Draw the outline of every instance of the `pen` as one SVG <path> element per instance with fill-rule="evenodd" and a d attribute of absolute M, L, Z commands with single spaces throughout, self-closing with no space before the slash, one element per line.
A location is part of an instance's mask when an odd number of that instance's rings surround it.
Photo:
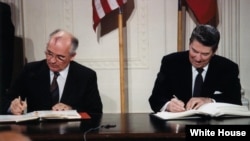
<path fill-rule="evenodd" d="M 173 97 L 182 102 L 183 101 L 179 100 L 177 96 L 173 95 Z M 183 104 L 182 109 L 182 110 L 186 110 Z"/>
<path fill-rule="evenodd" d="M 19 96 L 18 99 L 22 107 L 22 111 L 21 114 L 23 114 L 27 112 L 26 109 L 27 111 L 26 107 L 26 104 L 24 102 L 26 101 L 22 101 L 21 96 Z"/>
<path fill-rule="evenodd" d="M 18 98 L 21 105 L 22 105 L 22 103 L 21 96 L 18 97 Z"/>
<path fill-rule="evenodd" d="M 178 100 L 178 97 L 174 95 L 172 96 Z"/>

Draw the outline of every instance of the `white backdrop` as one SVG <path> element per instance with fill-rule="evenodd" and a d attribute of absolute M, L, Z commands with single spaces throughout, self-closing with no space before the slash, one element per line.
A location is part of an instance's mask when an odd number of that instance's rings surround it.
<path fill-rule="evenodd" d="M 12 4 L 13 20 L 16 26 L 16 34 L 23 37 L 25 42 L 25 51 L 28 62 L 39 60 L 44 58 L 44 52 L 49 33 L 58 28 L 62 28 L 70 31 L 78 37 L 80 42 L 77 54 L 76 61 L 93 69 L 97 72 L 99 89 L 104 106 L 104 113 L 120 112 L 120 87 L 118 30 L 114 30 L 103 37 L 98 41 L 97 36 L 92 27 L 92 11 L 91 0 L 1 0 Z M 126 36 L 125 42 L 127 51 L 126 58 L 127 65 L 126 70 L 128 75 L 126 88 L 128 95 L 128 112 L 151 112 L 148 101 L 148 99 L 151 93 L 156 76 L 160 66 L 162 56 L 169 53 L 177 50 L 177 0 L 134 0 L 134 9 L 126 24 L 125 32 Z M 231 59 L 240 65 L 240 75 L 243 86 L 246 92 L 246 96 L 250 97 L 250 82 L 248 81 L 250 77 L 247 72 L 250 71 L 248 48 L 250 40 L 248 20 L 250 20 L 248 15 L 249 11 L 250 1 L 246 0 L 218 0 L 220 19 L 220 23 L 218 27 L 221 32 L 222 36 L 218 53 Z M 195 25 L 187 14 L 186 31 L 187 36 L 186 43 L 192 30 Z M 117 22 L 116 18 L 113 22 Z"/>

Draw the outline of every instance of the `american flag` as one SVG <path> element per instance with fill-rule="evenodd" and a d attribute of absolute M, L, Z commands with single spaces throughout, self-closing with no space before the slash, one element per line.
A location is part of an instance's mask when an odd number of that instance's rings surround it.
<path fill-rule="evenodd" d="M 114 10 L 120 7 L 126 3 L 128 1 L 126 0 L 92 0 L 93 14 L 93 27 L 95 31 L 96 29 L 96 28 L 101 21 L 101 19 L 105 17 L 108 14 Z"/>

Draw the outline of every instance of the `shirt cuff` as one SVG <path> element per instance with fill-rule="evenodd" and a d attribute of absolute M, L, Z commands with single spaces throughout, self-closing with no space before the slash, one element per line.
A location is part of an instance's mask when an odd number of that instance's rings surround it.
<path fill-rule="evenodd" d="M 212 103 L 216 103 L 216 101 L 215 100 L 211 98 Z"/>
<path fill-rule="evenodd" d="M 160 112 L 168 110 L 167 109 L 167 107 L 169 103 L 169 100 L 168 102 L 164 104 L 164 105 L 160 110 Z"/>

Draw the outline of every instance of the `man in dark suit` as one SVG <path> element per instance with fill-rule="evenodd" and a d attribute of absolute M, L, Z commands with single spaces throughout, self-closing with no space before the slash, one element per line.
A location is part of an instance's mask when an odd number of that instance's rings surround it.
<path fill-rule="evenodd" d="M 15 38 L 14 31 L 14 26 L 11 19 L 11 9 L 9 5 L 5 3 L 1 2 L 0 3 L 0 110 L 2 113 L 2 98 L 6 93 L 10 86 L 12 78 L 13 67 L 14 47 L 14 36 Z"/>
<path fill-rule="evenodd" d="M 179 52 L 170 54 L 163 57 L 161 67 L 156 79 L 152 93 L 149 98 L 149 102 L 152 109 L 155 112 L 163 111 L 178 112 L 184 111 L 190 109 L 196 109 L 202 105 L 206 103 L 215 102 L 223 102 L 237 104 L 241 105 L 241 88 L 240 79 L 238 78 L 239 72 L 238 65 L 230 60 L 223 57 L 215 54 L 217 50 L 220 38 L 220 34 L 217 29 L 209 25 L 198 25 L 193 31 L 190 38 L 189 49 L 188 51 Z M 195 81 L 197 73 L 197 68 L 201 69 L 202 67 L 203 71 L 201 74 L 203 81 L 200 92 L 198 96 L 193 95 Z"/>
<path fill-rule="evenodd" d="M 29 63 L 25 66 L 17 80 L 11 88 L 6 98 L 6 103 L 5 110 L 13 114 L 22 114 L 27 107 L 27 112 L 31 112 L 37 110 L 67 110 L 74 109 L 79 112 L 98 113 L 102 113 L 102 102 L 99 94 L 97 82 L 97 77 L 96 72 L 91 69 L 77 63 L 73 60 L 76 54 L 76 50 L 78 46 L 78 39 L 68 32 L 63 30 L 59 29 L 50 34 L 50 38 L 47 44 L 47 47 L 45 53 L 47 59 L 35 62 Z M 50 85 L 54 76 L 54 72 L 58 72 L 59 76 L 57 77 L 57 81 L 59 89 L 59 96 L 58 103 L 54 104 L 52 102 L 53 99 L 50 90 Z"/>

